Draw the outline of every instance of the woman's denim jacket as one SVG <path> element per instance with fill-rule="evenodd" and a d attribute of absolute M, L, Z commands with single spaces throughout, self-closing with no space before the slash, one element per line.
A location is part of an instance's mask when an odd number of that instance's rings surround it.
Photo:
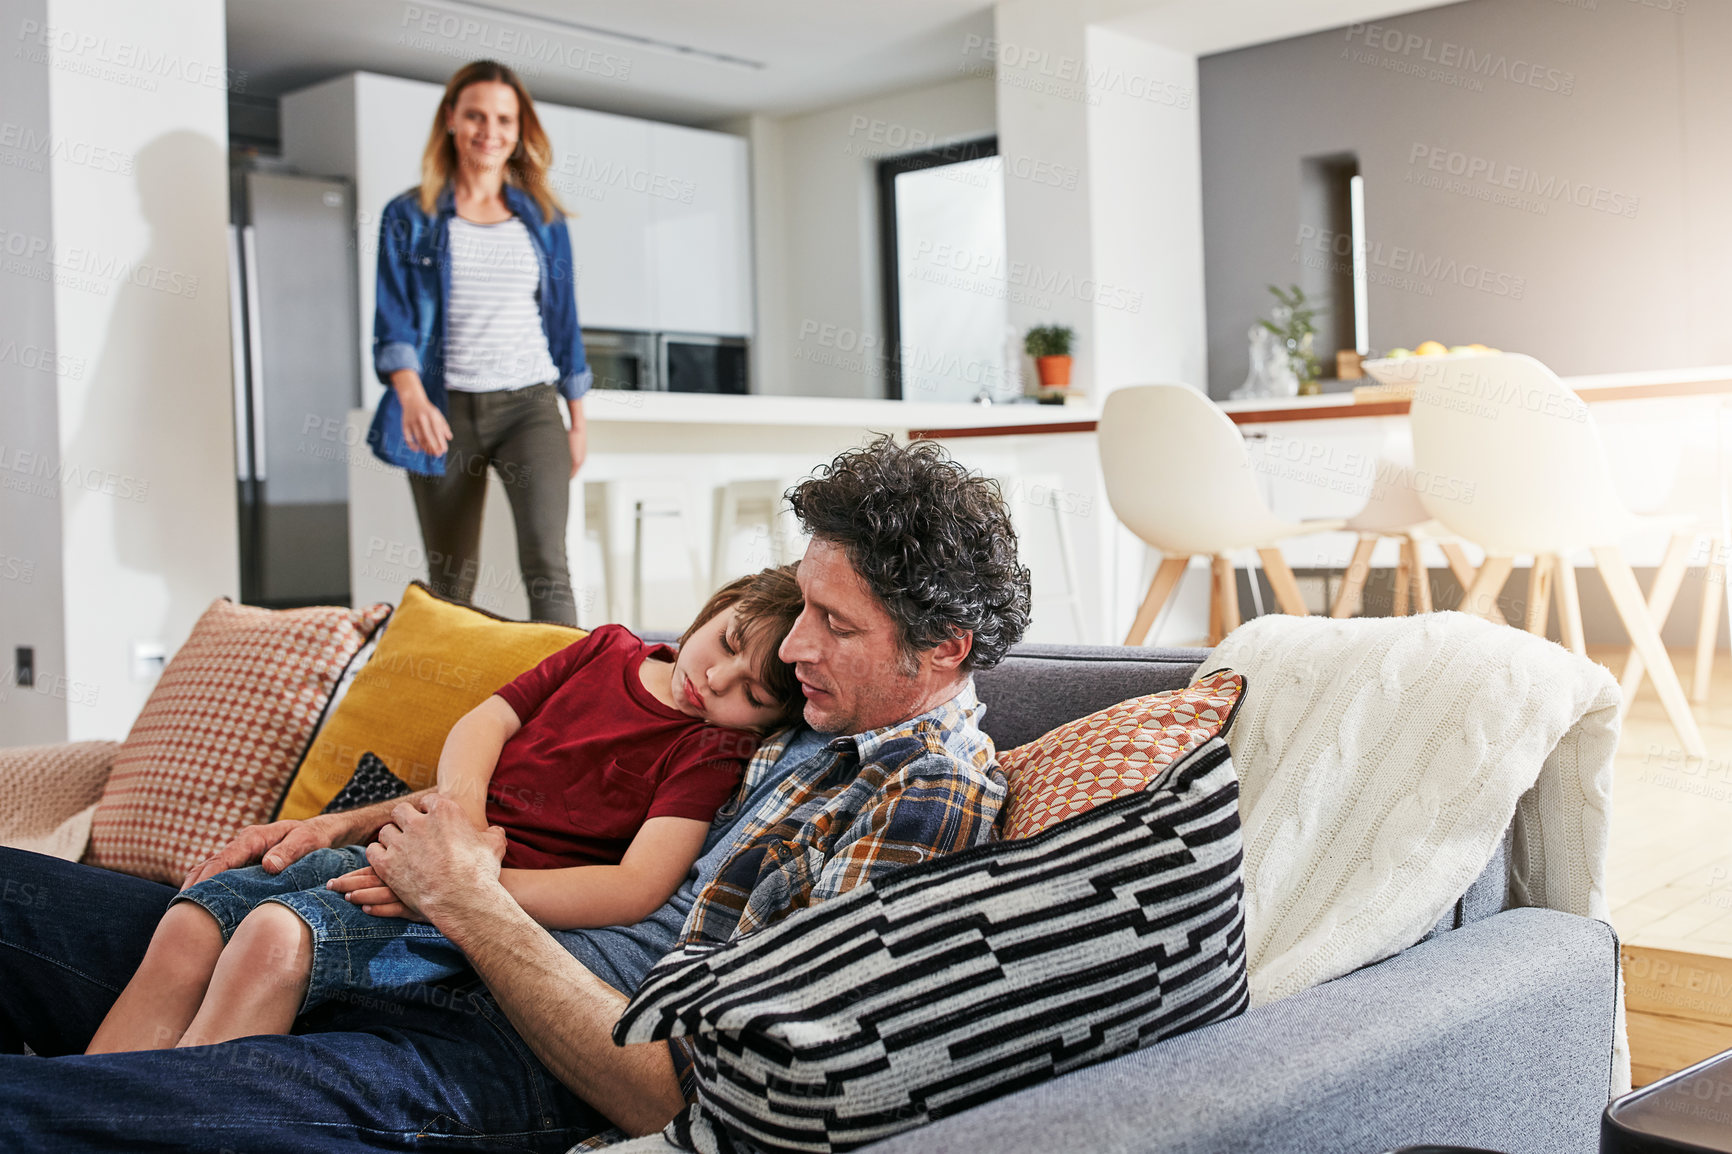
<path fill-rule="evenodd" d="M 417 189 L 406 192 L 387 204 L 380 222 L 373 355 L 377 378 L 387 386 L 368 433 L 368 443 L 378 458 L 418 474 L 444 475 L 443 457 L 411 450 L 403 438 L 401 406 L 390 384 L 391 373 L 406 368 L 418 370 L 427 396 L 443 412 L 447 411 L 443 371 L 445 307 L 450 288 L 449 221 L 454 211 L 454 194 L 449 186 L 439 196 L 432 217 L 420 210 Z M 506 184 L 502 193 L 512 213 L 523 221 L 537 251 L 540 266 L 539 307 L 550 353 L 560 373 L 559 392 L 570 400 L 584 395 L 592 382 L 578 325 L 575 297 L 576 274 L 565 220 L 545 221 L 533 199 L 521 189 Z"/>

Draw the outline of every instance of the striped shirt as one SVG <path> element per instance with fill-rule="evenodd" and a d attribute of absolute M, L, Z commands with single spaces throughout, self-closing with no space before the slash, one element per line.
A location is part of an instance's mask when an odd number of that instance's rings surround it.
<path fill-rule="evenodd" d="M 453 215 L 449 223 L 451 277 L 445 329 L 445 387 L 470 392 L 502 391 L 557 380 L 560 376 L 551 356 L 537 301 L 540 273 L 537 251 L 523 222 L 516 217 L 494 224 L 477 224 Z"/>
<path fill-rule="evenodd" d="M 1005 778 L 997 768 L 993 742 L 976 725 L 984 709 L 969 682 L 952 699 L 906 722 L 836 739 L 788 776 L 734 834 L 734 851 L 699 896 L 685 922 L 680 943 L 735 939 L 899 868 L 988 841 L 1006 796 Z M 748 767 L 744 793 L 773 769 L 786 739 L 761 746 Z"/>

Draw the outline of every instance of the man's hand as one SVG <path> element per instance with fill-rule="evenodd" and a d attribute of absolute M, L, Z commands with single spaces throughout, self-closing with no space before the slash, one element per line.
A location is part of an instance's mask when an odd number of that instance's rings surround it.
<path fill-rule="evenodd" d="M 489 880 L 496 882 L 506 847 L 504 830 L 496 826 L 477 831 L 458 803 L 435 793 L 418 799 L 419 804 L 399 803 L 392 811 L 392 822 L 383 826 L 367 849 L 369 867 L 406 912 L 393 916 L 422 917 L 437 924 L 439 909 Z"/>
<path fill-rule="evenodd" d="M 284 820 L 267 824 L 246 827 L 218 852 L 197 865 L 188 872 L 181 888 L 184 889 L 226 870 L 258 863 L 269 873 L 277 873 L 315 850 L 332 847 L 333 843 L 324 825 L 313 821 Z"/>
<path fill-rule="evenodd" d="M 427 918 L 404 904 L 379 876 L 372 866 L 366 866 L 328 881 L 327 888 L 343 896 L 350 902 L 360 906 L 363 912 L 373 916 L 401 918 L 414 921 L 427 922 Z"/>

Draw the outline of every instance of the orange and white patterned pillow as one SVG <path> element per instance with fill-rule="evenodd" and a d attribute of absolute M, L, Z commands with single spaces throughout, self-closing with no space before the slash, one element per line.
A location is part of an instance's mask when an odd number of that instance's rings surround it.
<path fill-rule="evenodd" d="M 1133 698 L 1056 728 L 1036 740 L 1001 754 L 998 763 L 1008 782 L 1007 812 L 1001 836 L 1006 840 L 1024 838 L 1117 797 L 1146 788 L 1185 755 L 1226 730 L 1244 690 L 1244 678 L 1230 670 L 1221 670 L 1185 688 Z"/>
<path fill-rule="evenodd" d="M 97 807 L 86 861 L 94 865 L 179 886 L 189 868 L 212 854 L 243 827 L 266 820 L 285 789 L 348 662 L 391 611 L 386 603 L 363 610 L 329 607 L 273 611 L 217 600 L 202 616 L 164 671 L 119 751 Z"/>

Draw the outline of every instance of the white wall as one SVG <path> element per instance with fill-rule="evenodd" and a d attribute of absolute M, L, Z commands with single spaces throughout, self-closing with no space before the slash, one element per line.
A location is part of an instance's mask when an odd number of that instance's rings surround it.
<path fill-rule="evenodd" d="M 992 135 L 995 130 L 994 85 L 989 75 L 968 75 L 956 80 L 872 98 L 782 120 L 754 116 L 746 127 L 752 143 L 758 326 L 755 387 L 763 393 L 882 398 L 885 385 L 875 162 L 884 157 Z"/>
<path fill-rule="evenodd" d="M 52 149 L 47 68 L 13 59 L 0 69 L 0 102 L 7 135 L 0 139 L 0 297 L 0 540 L 0 744 L 47 743 L 65 738 L 67 719 L 61 553 L 61 488 L 31 471 L 36 461 L 58 462 L 54 289 L 43 258 L 27 256 L 31 246 L 52 236 L 48 155 Z M 47 0 L 0 0 L 5 29 L 47 25 Z M 37 685 L 25 689 L 14 684 L 13 661 L 17 646 L 32 647 Z M 64 366 L 72 376 L 88 371 L 81 361 Z"/>
<path fill-rule="evenodd" d="M 996 71 L 1000 153 L 1005 157 L 1007 249 L 1011 270 L 1011 322 L 1020 328 L 1060 322 L 1077 330 L 1073 390 L 1096 399 L 1125 384 L 1175 380 L 1202 388 L 1207 370 L 1201 231 L 1200 155 L 1194 54 L 1155 43 L 1142 23 L 1134 35 L 1122 25 L 1138 4 L 1095 0 L 1055 6 L 1043 0 L 999 0 L 991 42 L 973 46 L 970 59 Z M 1085 603 L 1100 607 L 1096 636 L 1117 641 L 1140 600 L 1154 562 L 1149 550 L 1118 523 L 1099 488 L 1088 503 L 1094 514 L 1072 528 L 1081 557 L 1103 557 L 1104 564 L 1084 571 Z M 1162 636 L 1200 636 L 1206 629 L 1206 582 L 1193 577 L 1182 588 Z"/>
<path fill-rule="evenodd" d="M 227 219 L 225 39 L 222 0 L 187 0 L 141 5 L 125 0 L 50 0 L 41 32 L 19 38 L 21 66 L 46 71 L 50 128 L 56 144 L 46 162 L 51 188 L 52 244 L 41 266 L 54 283 L 54 343 L 67 371 L 57 373 L 58 478 L 65 620 L 65 732 L 69 738 L 122 737 L 153 684 L 131 673 L 133 644 L 159 643 L 171 656 L 212 599 L 239 593 L 224 223 Z M 36 412 L 33 433 L 39 437 L 47 418 Z"/>
<path fill-rule="evenodd" d="M 1100 100 L 1089 108 L 1090 206 L 1095 280 L 1093 389 L 1099 397 L 1122 385 L 1173 381 L 1205 388 L 1204 267 L 1196 58 L 1105 27 L 1090 27 L 1086 36 L 1088 67 L 1104 79 L 1095 87 Z"/>

